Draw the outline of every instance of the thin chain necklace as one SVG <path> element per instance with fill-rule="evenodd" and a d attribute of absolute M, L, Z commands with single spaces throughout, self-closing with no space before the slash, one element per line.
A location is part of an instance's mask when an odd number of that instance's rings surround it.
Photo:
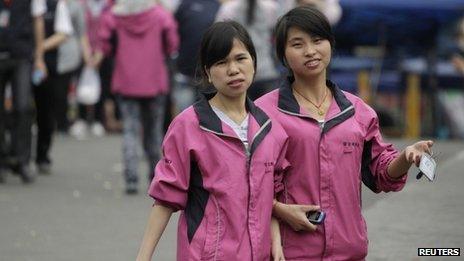
<path fill-rule="evenodd" d="M 296 88 L 293 88 L 294 91 L 303 98 L 307 101 L 311 103 L 315 108 L 316 106 L 317 111 L 319 116 L 323 116 L 324 115 L 324 111 L 321 108 L 321 107 L 324 103 L 328 95 L 328 92 L 326 87 L 325 89 L 325 93 L 323 99 L 320 104 L 317 104 L 313 102 L 309 99 L 299 92 L 298 92 Z"/>

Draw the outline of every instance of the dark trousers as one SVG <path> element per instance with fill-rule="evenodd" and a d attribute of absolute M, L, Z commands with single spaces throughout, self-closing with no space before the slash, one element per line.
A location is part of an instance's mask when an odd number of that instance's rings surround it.
<path fill-rule="evenodd" d="M 138 167 L 138 160 L 137 149 L 139 140 L 142 140 L 144 150 L 148 161 L 149 183 L 153 177 L 154 168 L 160 157 L 161 145 L 163 138 L 163 124 L 165 109 L 166 95 L 159 95 L 152 98 L 140 98 L 118 97 L 118 101 L 122 115 L 123 127 L 123 150 L 124 174 L 126 183 L 138 183 L 138 177 L 137 171 Z"/>
<path fill-rule="evenodd" d="M 49 151 L 52 144 L 52 138 L 56 123 L 63 120 L 67 122 L 66 112 L 67 102 L 67 94 L 71 78 L 73 74 L 71 71 L 70 73 L 58 74 L 51 73 L 40 85 L 35 87 L 34 90 L 37 113 L 37 119 L 38 131 L 37 142 L 36 163 L 50 163 Z"/>
<path fill-rule="evenodd" d="M 13 156 L 19 164 L 28 164 L 31 156 L 31 127 L 33 114 L 32 97 L 32 93 L 30 79 L 32 66 L 30 59 L 6 59 L 0 61 L 0 164 L 5 166 L 7 156 Z M 11 82 L 12 96 L 11 127 L 10 137 L 11 145 L 9 149 L 6 141 L 7 133 L 6 123 L 8 122 L 4 104 L 5 98 L 5 88 L 8 82 Z"/>

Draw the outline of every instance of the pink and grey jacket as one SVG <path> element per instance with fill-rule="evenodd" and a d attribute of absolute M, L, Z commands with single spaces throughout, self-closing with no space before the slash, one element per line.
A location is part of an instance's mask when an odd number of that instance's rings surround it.
<path fill-rule="evenodd" d="M 250 141 L 248 151 L 233 130 L 219 119 L 211 108 L 205 97 L 189 108 L 175 118 L 170 126 L 163 143 L 163 157 L 155 167 L 155 176 L 149 190 L 149 195 L 155 199 L 155 204 L 161 204 L 181 211 L 178 227 L 177 260 L 269 260 L 271 248 L 270 224 L 272 213 L 272 205 L 275 194 L 283 189 L 281 180 L 285 169 L 289 166 L 284 157 L 287 146 L 288 137 L 280 125 L 272 123 L 266 114 L 251 102 L 247 100 L 247 107 L 249 114 L 248 140 Z"/>
<path fill-rule="evenodd" d="M 171 14 L 158 5 L 154 7 L 137 14 L 127 15 L 116 15 L 112 11 L 104 13 L 101 22 L 98 34 L 100 41 L 99 47 L 102 52 L 108 54 L 113 46 L 111 46 L 112 39 L 116 36 L 115 59 L 115 65 L 113 73 L 112 86 L 113 93 L 131 97 L 153 97 L 160 94 L 166 94 L 169 88 L 168 75 L 165 59 L 166 54 L 171 54 L 177 51 L 179 43 L 177 32 L 177 25 Z"/>
<path fill-rule="evenodd" d="M 406 176 L 396 180 L 389 177 L 387 170 L 389 163 L 399 154 L 391 145 L 383 142 L 379 129 L 378 119 L 374 110 L 357 97 L 341 90 L 329 80 L 327 84 L 335 97 L 329 108 L 324 123 L 320 123 L 311 117 L 299 106 L 288 83 L 283 84 L 281 88 L 263 96 L 255 103 L 261 108 L 275 121 L 279 122 L 284 128 L 290 139 L 286 157 L 293 167 L 284 176 L 284 191 L 278 200 L 290 204 L 304 204 L 319 205 L 327 215 L 323 225 L 319 225 L 316 232 L 294 232 L 288 224 L 281 223 L 281 229 L 285 260 L 362 260 L 366 257 L 368 244 L 366 224 L 361 212 L 361 184 L 363 183 L 376 193 L 401 190 L 406 182 Z"/>

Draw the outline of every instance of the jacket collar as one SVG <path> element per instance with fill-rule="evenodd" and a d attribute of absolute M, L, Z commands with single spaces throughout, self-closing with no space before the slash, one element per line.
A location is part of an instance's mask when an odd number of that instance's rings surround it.
<path fill-rule="evenodd" d="M 231 136 L 224 132 L 222 122 L 213 110 L 210 105 L 208 101 L 210 99 L 217 93 L 215 92 L 211 93 L 204 93 L 199 95 L 199 99 L 193 106 L 194 109 L 199 119 L 199 123 L 201 128 L 207 131 L 209 131 L 222 136 Z M 258 126 L 254 127 L 253 121 L 250 121 L 249 128 L 250 148 L 250 152 L 253 153 L 264 138 L 269 132 L 272 126 L 270 118 L 247 97 L 246 102 L 246 108 L 249 113 L 256 122 Z M 250 133 L 252 134 L 250 138 Z"/>
<path fill-rule="evenodd" d="M 340 113 L 326 122 L 323 127 L 323 133 L 328 131 L 328 130 L 344 121 L 353 115 L 354 115 L 354 107 L 352 103 L 345 95 L 336 84 L 329 80 L 327 80 L 326 83 L 328 87 L 331 91 L 334 97 L 334 99 L 340 109 Z M 279 89 L 278 108 L 285 113 L 293 115 L 300 117 L 309 118 L 307 115 L 302 115 L 300 112 L 300 107 L 293 93 L 290 85 L 293 80 L 289 77 L 287 80 L 283 81 Z"/>
<path fill-rule="evenodd" d="M 283 81 L 279 89 L 279 94 L 278 107 L 283 110 L 296 114 L 300 114 L 300 107 L 293 93 L 292 89 L 290 85 L 292 81 L 289 79 Z M 341 111 L 343 111 L 353 104 L 348 100 L 343 92 L 339 88 L 336 84 L 329 80 L 325 82 L 333 94 L 335 100 Z"/>

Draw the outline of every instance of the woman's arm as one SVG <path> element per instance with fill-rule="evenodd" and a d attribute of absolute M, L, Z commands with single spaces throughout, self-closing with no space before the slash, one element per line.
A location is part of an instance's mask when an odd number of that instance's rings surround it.
<path fill-rule="evenodd" d="M 141 246 L 138 253 L 136 261 L 151 261 L 153 253 L 159 241 L 159 240 L 165 229 L 173 212 L 173 209 L 162 205 L 155 204 L 152 208 Z"/>
<path fill-rule="evenodd" d="M 93 57 L 92 57 L 90 45 L 88 37 L 86 34 L 85 34 L 80 37 L 80 43 L 82 51 L 82 54 L 84 62 L 87 66 L 94 66 Z"/>
<path fill-rule="evenodd" d="M 402 177 L 403 174 L 407 172 L 413 163 L 417 166 L 419 166 L 420 161 L 423 154 L 426 153 L 431 154 L 431 148 L 433 145 L 433 141 L 429 140 L 427 141 L 420 141 L 408 146 L 394 159 L 390 163 L 388 167 L 388 171 L 387 172 L 389 176 L 395 179 Z"/>
<path fill-rule="evenodd" d="M 44 52 L 49 51 L 55 49 L 68 38 L 68 36 L 74 34 L 74 29 L 72 25 L 71 18 L 68 7 L 65 1 L 59 0 L 57 4 L 55 13 L 54 30 L 55 33 L 49 37 L 45 39 L 43 46 Z"/>
<path fill-rule="evenodd" d="M 321 207 L 314 205 L 305 205 L 285 204 L 274 200 L 273 213 L 274 216 L 284 221 L 291 226 L 293 230 L 298 231 L 302 230 L 311 232 L 316 230 L 317 226 L 309 222 L 309 221 L 306 215 L 307 212 L 319 210 Z"/>
<path fill-rule="evenodd" d="M 44 44 L 43 43 L 44 48 L 43 48 L 45 52 L 55 49 L 66 40 L 68 36 L 64 33 L 58 32 L 45 39 Z"/>
<path fill-rule="evenodd" d="M 45 29 L 43 15 L 38 16 L 34 17 L 34 39 L 35 43 L 34 62 L 34 68 L 35 68 L 42 71 L 46 76 L 48 74 L 47 69 L 44 60 L 44 49 Z"/>
<path fill-rule="evenodd" d="M 279 223 L 277 219 L 273 217 L 272 216 L 271 224 L 271 228 L 272 248 L 272 256 L 274 261 L 283 261 L 285 260 L 283 252 L 281 239 Z"/>

